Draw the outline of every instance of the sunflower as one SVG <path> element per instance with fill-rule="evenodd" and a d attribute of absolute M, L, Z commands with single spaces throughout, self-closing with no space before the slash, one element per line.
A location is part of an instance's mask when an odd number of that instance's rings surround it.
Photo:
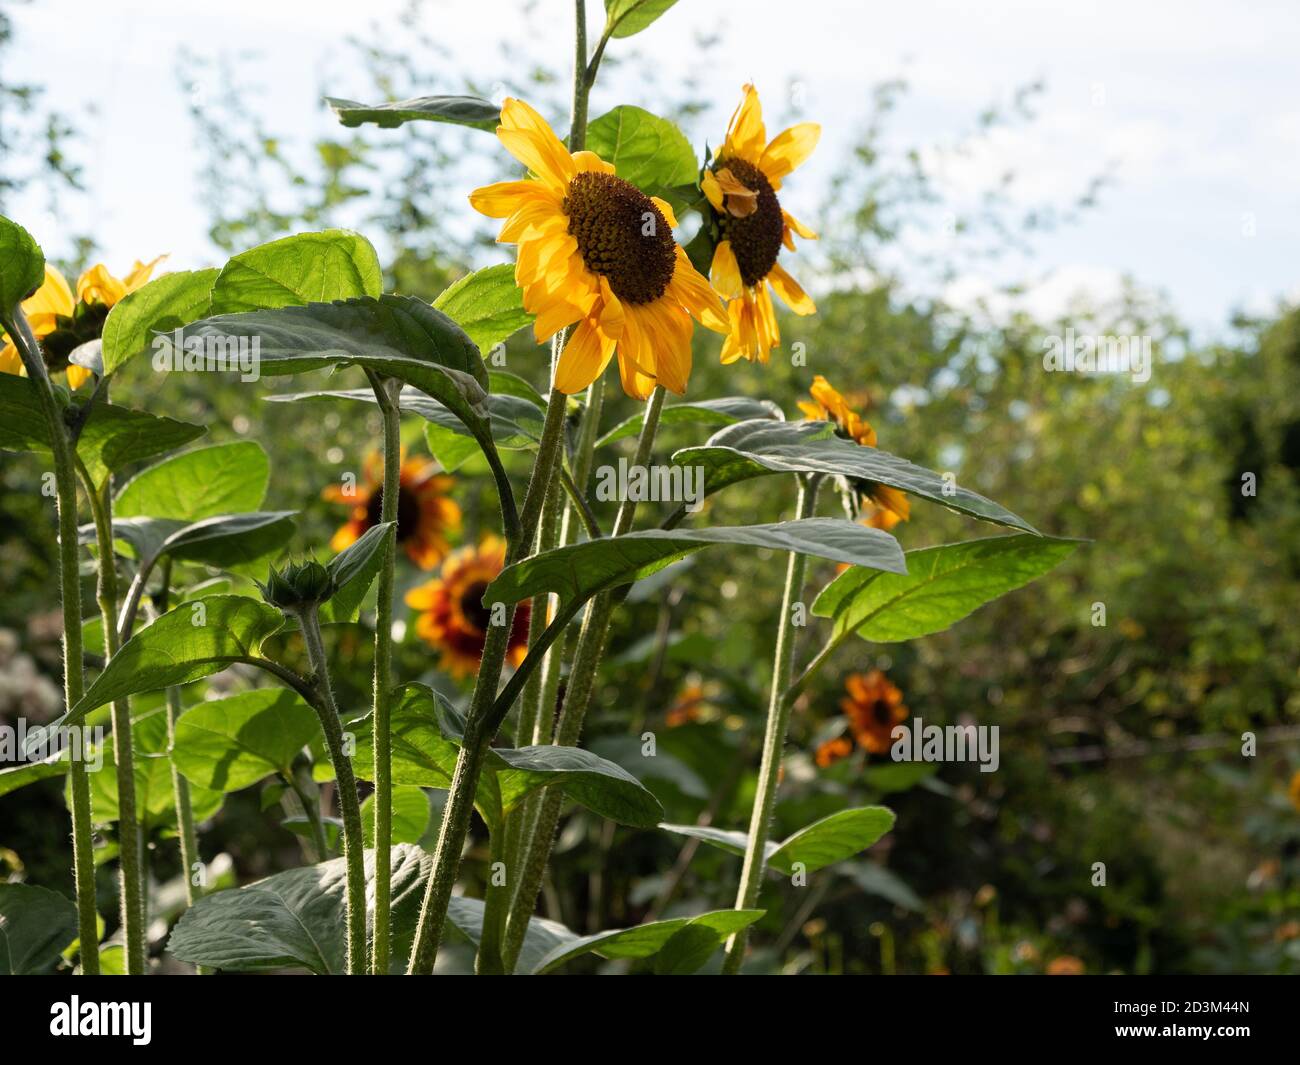
<path fill-rule="evenodd" d="M 844 397 L 821 375 L 816 375 L 810 390 L 812 402 L 801 401 L 797 404 L 808 420 L 825 420 L 835 423 L 837 435 L 863 446 L 876 447 L 878 437 L 871 425 L 849 406 Z M 863 524 L 887 531 L 910 517 L 910 504 L 905 494 L 896 488 L 861 479 L 849 479 L 857 506 L 869 510 Z"/>
<path fill-rule="evenodd" d="M 540 344 L 567 326 L 575 326 L 556 366 L 555 387 L 567 394 L 579 393 L 603 372 L 616 350 L 623 387 L 628 394 L 644 400 L 658 383 L 679 395 L 685 392 L 691 368 L 692 318 L 721 333 L 728 330 L 722 302 L 671 236 L 677 222 L 668 202 L 648 195 L 614 174 L 614 167 L 590 151 L 569 152 L 538 112 L 520 100 L 506 99 L 497 135 L 507 150 L 537 177 L 498 183 L 475 190 L 470 197 L 471 205 L 486 216 L 505 219 L 497 241 L 519 245 L 515 276 L 527 311 L 535 315 L 534 334 Z"/>
<path fill-rule="evenodd" d="M 818 766 L 824 768 L 850 755 L 853 748 L 852 741 L 846 737 L 840 736 L 824 741 L 818 746 L 815 756 L 815 761 Z"/>
<path fill-rule="evenodd" d="M 873 754 L 885 754 L 893 743 L 891 735 L 893 728 L 905 720 L 909 711 L 902 701 L 902 693 L 879 669 L 866 673 L 851 673 L 845 683 L 847 694 L 840 702 L 840 707 L 848 720 L 850 732 L 860 747 Z"/>
<path fill-rule="evenodd" d="M 148 263 L 136 261 L 132 270 L 122 279 L 115 278 L 102 263 L 93 266 L 79 277 L 75 296 L 63 275 L 50 264 L 46 264 L 44 281 L 34 294 L 22 303 L 22 309 L 36 338 L 40 341 L 44 358 L 51 372 L 66 369 L 69 386 L 75 390 L 93 375 L 90 370 L 68 363 L 68 356 L 80 345 L 99 338 L 109 310 L 126 295 L 147 284 L 155 267 L 165 256 L 160 256 Z M 0 353 L 0 372 L 18 375 L 23 372 L 21 358 L 15 345 L 7 339 Z"/>
<path fill-rule="evenodd" d="M 729 333 L 720 358 L 725 365 L 742 358 L 768 362 L 771 348 L 781 341 L 770 292 L 775 292 L 796 315 L 815 314 L 815 303 L 777 261 L 782 245 L 794 252 L 794 235 L 815 240 L 818 235 L 783 209 L 777 196 L 783 180 L 811 154 L 821 134 L 817 123 L 799 123 L 767 141 L 758 95 L 753 85 L 747 83 L 741 103 L 731 118 L 722 148 L 704 172 L 701 185 L 713 211 L 713 217 L 720 239 L 715 248 L 710 271 L 714 288 L 728 301 Z"/>
<path fill-rule="evenodd" d="M 435 465 L 427 460 L 407 459 L 403 451 L 399 477 L 399 494 L 397 508 L 397 542 L 416 565 L 425 570 L 433 569 L 450 551 L 445 532 L 459 526 L 461 518 L 460 507 L 446 494 L 454 482 L 452 477 L 437 474 Z M 352 507 L 348 522 L 338 529 L 331 541 L 331 548 L 337 552 L 343 550 L 380 521 L 383 498 L 383 459 L 377 454 L 371 454 L 365 465 L 366 484 L 347 488 L 333 484 L 322 491 L 322 499 Z"/>
<path fill-rule="evenodd" d="M 1291 778 L 1288 788 L 1288 795 L 1291 803 L 1296 810 L 1300 811 L 1300 770 L 1297 770 Z"/>
<path fill-rule="evenodd" d="M 407 593 L 405 602 L 420 613 L 416 623 L 416 634 L 442 652 L 441 667 L 456 677 L 467 677 L 477 673 L 492 612 L 482 601 L 486 588 L 504 568 L 506 544 L 501 538 L 489 535 L 476 547 L 465 547 L 448 556 L 443 563 L 439 576 Z M 518 666 L 526 655 L 531 605 L 526 599 L 516 606 L 507 652 L 511 664 Z"/>

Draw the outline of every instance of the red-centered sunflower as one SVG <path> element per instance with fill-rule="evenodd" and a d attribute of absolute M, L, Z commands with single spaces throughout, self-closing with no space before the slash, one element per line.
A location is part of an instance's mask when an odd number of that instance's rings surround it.
<path fill-rule="evenodd" d="M 460 527 L 461 509 L 447 494 L 454 482 L 454 478 L 438 474 L 435 463 L 420 459 L 406 459 L 404 451 L 399 478 L 396 539 L 413 563 L 425 570 L 433 569 L 447 554 L 450 548 L 446 536 L 447 531 Z M 349 546 L 380 521 L 383 499 L 383 458 L 376 453 L 368 457 L 365 466 L 366 484 L 347 487 L 333 484 L 322 491 L 322 499 L 352 507 L 348 522 L 338 529 L 331 541 L 331 547 L 336 553 Z"/>
<path fill-rule="evenodd" d="M 649 196 L 614 174 L 614 167 L 590 151 L 569 152 L 543 118 L 522 100 L 506 99 L 496 134 L 509 152 L 530 169 L 535 178 L 492 184 L 470 194 L 471 205 L 486 216 L 506 219 L 497 242 L 518 244 L 516 275 L 526 309 L 535 316 L 534 335 L 540 344 L 565 327 L 575 326 L 556 367 L 555 386 L 567 395 L 579 392 L 600 376 L 617 350 L 622 386 L 630 396 L 645 400 L 658 383 L 679 395 L 685 392 L 691 369 L 692 318 L 719 332 L 727 332 L 727 321 L 721 301 L 703 276 L 696 271 L 671 235 L 677 224 L 672 208 L 661 198 Z"/>
<path fill-rule="evenodd" d="M 146 284 L 156 266 L 165 256 L 161 256 L 148 263 L 136 261 L 132 270 L 120 279 L 112 275 L 103 264 L 98 264 L 83 272 L 78 280 L 75 296 L 67 281 L 57 269 L 46 263 L 44 283 L 21 306 L 35 337 L 40 341 L 43 357 L 51 373 L 66 370 L 68 385 L 75 390 L 93 376 L 92 371 L 68 362 L 69 355 L 80 345 L 99 338 L 109 310 L 125 296 Z M 15 345 L 7 338 L 0 352 L 0 372 L 18 375 L 24 372 L 20 355 Z"/>
<path fill-rule="evenodd" d="M 817 123 L 799 123 L 767 141 L 758 94 L 752 84 L 744 86 L 742 102 L 731 118 L 722 148 L 703 174 L 702 188 L 712 208 L 721 238 L 716 246 L 710 272 L 714 288 L 728 301 L 729 333 L 720 360 L 726 365 L 742 358 L 768 363 L 771 349 L 781 341 L 770 292 L 775 292 L 798 316 L 815 313 L 815 303 L 777 261 L 782 247 L 794 252 L 794 235 L 813 240 L 818 235 L 783 209 L 777 195 L 783 180 L 811 154 L 821 134 Z"/>
<path fill-rule="evenodd" d="M 846 679 L 845 686 L 847 694 L 840 702 L 841 710 L 848 719 L 850 731 L 859 746 L 871 754 L 885 754 L 893 744 L 891 733 L 895 726 L 903 722 L 908 714 L 908 709 L 902 700 L 902 692 L 879 670 L 873 670 L 868 673 L 853 673 Z"/>
<path fill-rule="evenodd" d="M 476 547 L 463 548 L 449 555 L 443 563 L 439 576 L 408 592 L 404 601 L 420 613 L 416 623 L 416 634 L 442 652 L 441 667 L 456 677 L 461 678 L 477 674 L 492 613 L 482 600 L 488 586 L 504 568 L 506 543 L 498 537 L 489 535 Z M 514 614 L 507 655 L 512 665 L 519 666 L 526 654 L 531 606 L 526 600 L 519 603 Z"/>
<path fill-rule="evenodd" d="M 797 404 L 808 420 L 825 420 L 835 423 L 837 435 L 863 446 L 876 447 L 877 437 L 872 426 L 848 405 L 844 397 L 821 375 L 816 375 L 810 390 L 813 402 L 801 401 Z M 910 504 L 905 494 L 893 487 L 861 479 L 851 479 L 850 484 L 859 507 L 868 511 L 863 524 L 887 531 L 910 517 Z"/>

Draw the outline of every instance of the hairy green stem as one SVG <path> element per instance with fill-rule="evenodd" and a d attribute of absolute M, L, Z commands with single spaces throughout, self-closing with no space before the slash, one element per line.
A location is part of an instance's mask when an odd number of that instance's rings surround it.
<path fill-rule="evenodd" d="M 120 910 L 127 975 L 144 975 L 146 965 L 145 923 L 147 919 L 143 872 L 141 824 L 137 813 L 131 716 L 129 700 L 124 698 L 111 703 L 118 804 Z M 105 663 L 109 662 L 119 651 L 120 642 L 116 624 L 118 590 L 111 517 L 111 478 L 107 476 L 102 487 L 97 488 L 81 460 L 75 459 L 91 509 L 95 530 L 98 559 L 97 596 L 104 631 Z"/>
<path fill-rule="evenodd" d="M 346 869 L 347 901 L 347 973 L 360 976 L 366 972 L 366 894 L 364 860 L 364 841 L 360 809 L 351 761 L 345 750 L 342 726 L 329 677 L 328 664 L 322 640 L 317 607 L 313 604 L 296 610 L 313 672 L 314 699 L 312 703 L 322 726 L 327 749 L 335 775 L 343 827 L 343 846 Z"/>
<path fill-rule="evenodd" d="M 795 551 L 788 554 L 786 579 L 778 624 L 771 690 L 757 790 L 752 808 L 746 851 L 735 905 L 736 909 L 752 909 L 757 902 L 765 867 L 765 851 L 775 804 L 784 746 L 792 702 L 784 697 L 791 678 L 796 630 L 792 617 L 792 607 L 803 593 L 806 571 L 806 556 Z M 733 935 L 728 944 L 723 966 L 723 974 L 737 974 L 743 961 L 748 937 L 744 930 Z M 800 479 L 797 512 L 798 519 L 810 518 L 815 510 L 818 478 Z"/>
<path fill-rule="evenodd" d="M 12 316 L 0 322 L 14 342 L 34 389 L 49 432 L 54 467 L 59 536 L 59 557 L 63 631 L 63 660 L 65 705 L 70 710 L 80 699 L 84 691 L 84 672 L 76 481 L 74 450 L 45 366 L 40 347 L 20 307 L 13 308 Z M 69 757 L 75 892 L 77 901 L 80 961 L 83 975 L 98 975 L 100 971 L 89 781 L 85 761 L 85 731 L 79 757 Z"/>
<path fill-rule="evenodd" d="M 578 741 L 606 644 L 614 606 L 617 601 L 614 592 L 605 592 L 596 596 L 588 606 L 580 632 L 554 742 L 557 746 L 574 746 Z M 551 853 L 564 795 L 556 789 L 545 789 L 526 849 L 507 923 L 504 950 L 505 972 L 513 972 Z M 650 458 L 666 393 L 662 386 L 656 386 L 648 399 L 633 464 L 644 467 Z M 621 502 L 612 532 L 615 538 L 631 531 L 638 503 L 630 496 Z"/>
<path fill-rule="evenodd" d="M 291 790 L 299 805 L 310 829 L 316 862 L 324 862 L 330 858 L 330 850 L 325 833 L 320 811 L 320 803 L 319 792 L 314 796 L 299 778 L 297 769 L 282 774 L 282 779 Z"/>
<path fill-rule="evenodd" d="M 476 786 L 486 755 L 500 721 L 495 711 L 496 696 L 513 622 L 513 607 L 503 626 L 489 626 L 468 714 L 463 744 L 459 752 L 435 850 L 433 870 L 427 883 L 407 974 L 432 973 L 447 911 L 470 823 Z M 513 563 L 532 547 L 563 445 L 563 429 L 568 397 L 551 385 L 534 465 L 519 514 L 519 535 L 509 540 L 505 564 Z M 587 66 L 585 0 L 576 0 L 574 86 L 569 148 L 576 151 L 585 144 L 590 79 Z M 561 330 L 552 343 L 551 381 L 569 331 Z M 497 718 L 489 729 L 488 718 Z"/>
<path fill-rule="evenodd" d="M 374 909 L 371 972 L 376 975 L 387 975 L 390 963 L 391 851 L 392 802 L 391 756 L 392 636 L 394 602 L 396 536 L 390 534 L 383 553 L 377 591 L 373 687 L 374 805 Z M 380 522 L 396 522 L 398 518 L 401 454 L 400 428 L 401 416 L 398 398 L 400 383 L 367 371 L 383 419 L 384 475 Z"/>
<path fill-rule="evenodd" d="M 199 860 L 196 832 L 188 779 L 181 773 L 174 756 L 176 737 L 176 724 L 181 712 L 181 690 L 177 685 L 166 688 L 168 732 L 168 756 L 172 781 L 187 905 L 192 906 L 201 895 L 201 890 L 193 881 Z M 169 556 L 163 563 L 159 601 L 159 610 L 166 613 L 170 604 L 172 562 Z M 198 969 L 201 976 L 211 971 L 201 965 Z M 105 624 L 110 619 L 106 615 Z"/>

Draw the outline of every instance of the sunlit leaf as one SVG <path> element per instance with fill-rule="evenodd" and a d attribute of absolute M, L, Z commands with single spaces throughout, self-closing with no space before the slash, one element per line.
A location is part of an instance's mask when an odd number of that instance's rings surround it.
<path fill-rule="evenodd" d="M 214 269 L 175 272 L 159 277 L 136 291 L 129 293 L 115 304 L 105 320 L 101 337 L 103 373 L 112 373 L 134 356 L 153 348 L 156 331 L 168 331 L 186 324 L 208 313 L 213 288 L 220 270 Z"/>
<path fill-rule="evenodd" d="M 690 930 L 701 934 L 700 938 L 693 938 L 690 951 L 682 950 L 665 971 L 683 974 L 693 972 L 731 935 L 751 925 L 764 914 L 761 910 L 733 910 L 712 911 L 693 917 L 674 918 L 622 929 L 610 930 L 578 938 L 557 947 L 540 960 L 532 971 L 539 974 L 551 971 L 580 956 L 591 953 L 612 959 L 642 959 L 654 956 L 667 947 L 681 933 Z M 701 950 L 701 937 L 706 947 Z"/>
<path fill-rule="evenodd" d="M 361 235 L 344 229 L 296 234 L 261 245 L 232 257 L 219 273 L 211 293 L 211 313 L 219 315 L 348 299 L 363 296 L 378 297 L 382 291 L 382 271 L 374 247 Z"/>
<path fill-rule="evenodd" d="M 115 518 L 139 516 L 194 521 L 219 515 L 256 511 L 263 505 L 270 477 L 270 463 L 261 445 L 254 441 L 236 441 L 191 450 L 166 458 L 131 478 L 117 493 L 113 509 Z"/>
<path fill-rule="evenodd" d="M 315 712 L 294 692 L 279 688 L 264 688 L 214 700 L 203 701 L 185 710 L 177 721 L 174 759 L 181 772 L 194 784 L 210 790 L 233 792 L 252 785 L 270 774 L 289 771 L 297 754 L 321 731 Z"/>

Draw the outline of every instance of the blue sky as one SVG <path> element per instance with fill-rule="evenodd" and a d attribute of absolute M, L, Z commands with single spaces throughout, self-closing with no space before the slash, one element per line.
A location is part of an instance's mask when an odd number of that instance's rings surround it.
<path fill-rule="evenodd" d="M 794 82 L 802 112 L 826 130 L 819 151 L 788 189 L 793 213 L 810 216 L 867 113 L 869 89 L 884 77 L 905 77 L 911 89 L 891 128 L 899 144 L 920 144 L 953 203 L 975 193 L 1011 165 L 1019 172 L 1026 201 L 1069 201 L 1092 174 L 1110 167 L 1115 182 L 1080 223 L 1038 240 L 1032 261 L 1014 257 L 963 274 L 945 294 L 961 304 L 992 292 L 1000 281 L 1032 276 L 1034 283 L 1020 302 L 1049 314 L 1080 290 L 1106 297 L 1124 274 L 1164 294 L 1179 313 L 1200 330 L 1219 331 L 1234 308 L 1266 311 L 1300 294 L 1295 262 L 1300 236 L 1300 109 L 1293 54 L 1300 17 L 1294 3 L 1103 2 L 1037 3 L 990 0 L 982 4 L 916 0 L 892 4 L 839 0 L 750 0 L 743 5 L 685 0 L 636 41 L 660 63 L 665 79 L 698 65 L 690 34 L 724 26 L 724 42 L 699 76 L 715 107 L 687 130 L 695 143 L 717 139 L 743 82 L 754 78 L 777 110 Z M 110 268 L 161 249 L 176 269 L 221 261 L 205 240 L 206 217 L 197 199 L 192 129 L 173 74 L 179 49 L 241 56 L 241 71 L 262 87 L 256 99 L 268 128 L 310 139 L 333 125 L 316 92 L 325 83 L 344 96 L 363 92 L 365 76 L 343 64 L 343 36 L 358 29 L 358 5 L 320 0 L 249 0 L 93 3 L 41 0 L 14 10 L 19 41 L 8 77 L 47 84 L 47 102 L 81 122 L 86 136 L 78 151 L 93 191 L 64 221 L 48 217 L 36 195 L 19 200 L 14 211 L 42 241 L 56 248 L 60 229 L 94 232 Z M 435 0 L 427 27 L 488 82 L 520 5 L 512 0 Z M 1046 84 L 1035 122 L 999 132 L 972 154 L 958 158 L 943 150 L 969 129 L 979 108 L 1040 77 Z M 519 50 L 530 58 L 569 55 L 571 5 L 565 0 L 538 0 L 534 28 Z M 635 81 L 615 70 L 596 90 L 594 113 L 621 101 L 656 108 Z M 367 0 L 364 17 L 385 21 L 402 8 L 399 0 Z M 917 234 L 898 251 L 903 272 L 910 251 L 934 251 L 936 235 Z M 600 20 L 600 0 L 590 0 L 593 31 Z"/>

